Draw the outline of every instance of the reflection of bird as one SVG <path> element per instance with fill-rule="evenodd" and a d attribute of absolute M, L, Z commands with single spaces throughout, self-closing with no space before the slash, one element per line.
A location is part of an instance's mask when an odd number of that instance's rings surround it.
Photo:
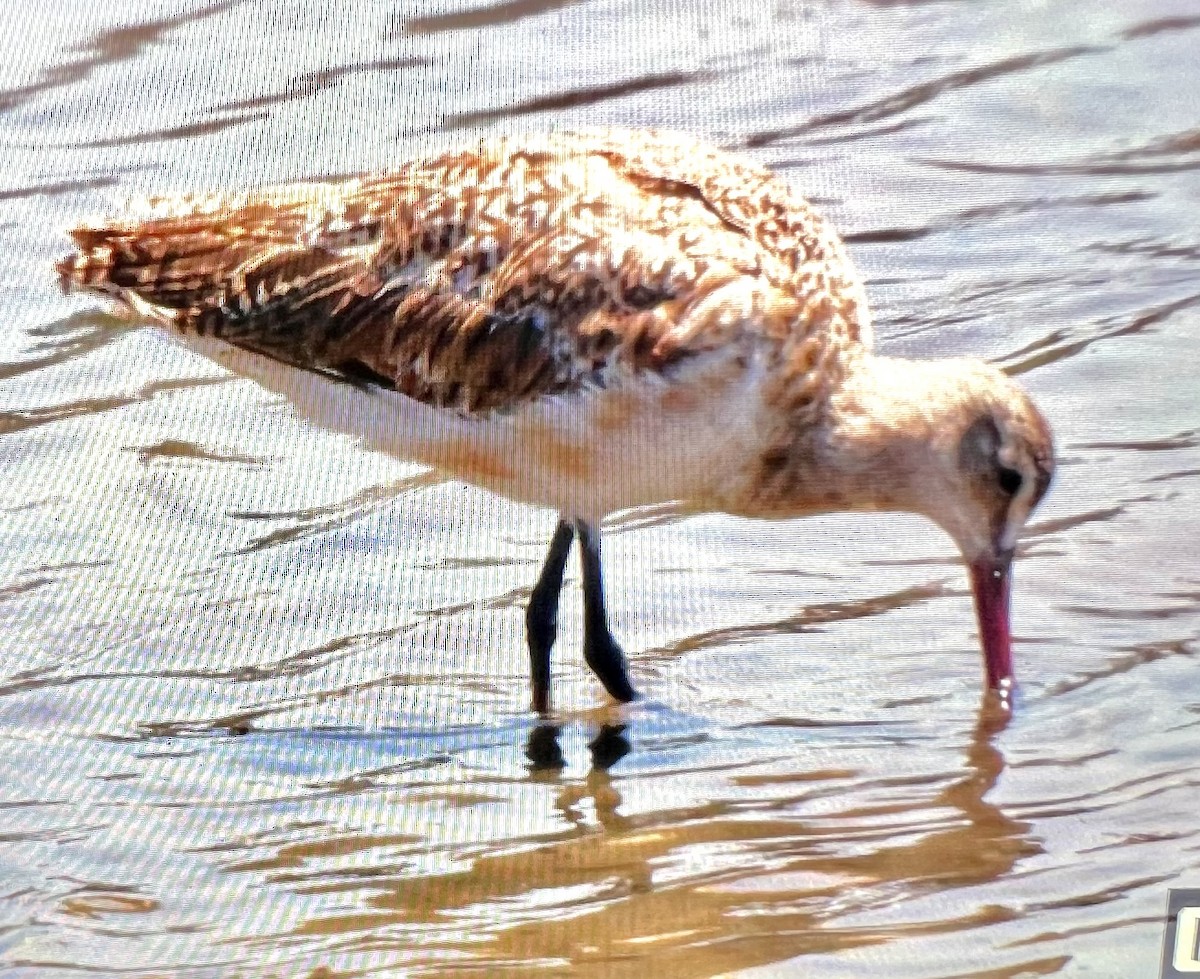
<path fill-rule="evenodd" d="M 497 143 L 368 178 L 277 188 L 235 197 L 167 198 L 148 200 L 142 214 L 81 227 L 72 234 L 80 252 L 57 265 L 64 285 L 103 293 L 177 333 L 194 349 L 290 398 L 305 417 L 400 457 L 420 461 L 511 498 L 556 509 L 562 516 L 526 614 L 536 710 L 548 710 L 550 654 L 565 563 L 574 537 L 582 549 L 585 660 L 617 700 L 634 697 L 621 650 L 608 629 L 601 578 L 599 520 L 617 509 L 677 500 L 687 509 L 778 519 L 841 510 L 909 511 L 929 516 L 954 537 L 970 568 L 990 686 L 1007 687 L 1012 670 L 1008 617 L 1009 567 L 1017 534 L 1050 482 L 1053 465 L 1049 427 L 1024 393 L 997 370 L 973 360 L 914 362 L 874 356 L 863 290 L 837 237 L 801 198 L 760 167 L 677 135 L 603 132 Z"/>

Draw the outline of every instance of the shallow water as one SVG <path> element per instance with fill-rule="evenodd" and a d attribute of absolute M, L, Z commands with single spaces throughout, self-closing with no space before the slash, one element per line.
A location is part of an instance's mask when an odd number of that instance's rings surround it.
<path fill-rule="evenodd" d="M 4 975 L 364 975 L 969 977 L 1156 975 L 1168 886 L 1200 885 L 1198 693 L 1200 489 L 1200 17 L 1190 2 L 652 4 L 518 0 L 492 6 L 261 2 L 68 4 L 56 1 L 0 12 L 0 513 L 0 960 Z M 882 350 L 912 356 L 979 353 L 1020 374 L 1053 422 L 1060 442 L 1059 480 L 1024 541 L 1014 607 L 1020 703 L 1008 724 L 981 700 L 980 666 L 965 577 L 947 541 L 915 519 L 836 518 L 777 524 L 635 513 L 605 538 L 611 611 L 647 700 L 620 715 L 605 710 L 569 627 L 556 653 L 557 731 L 530 717 L 521 609 L 555 520 L 310 430 L 265 392 L 55 289 L 50 270 L 67 226 L 134 193 L 256 184 L 369 169 L 488 133 L 586 124 L 659 125 L 700 132 L 773 164 L 834 218 L 868 280 Z M 573 586 L 562 622 L 579 621 Z"/>

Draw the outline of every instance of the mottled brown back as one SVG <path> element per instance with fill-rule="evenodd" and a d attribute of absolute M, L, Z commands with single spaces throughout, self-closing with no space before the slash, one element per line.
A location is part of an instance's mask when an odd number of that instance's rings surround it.
<path fill-rule="evenodd" d="M 685 138 L 645 133 L 596 133 L 492 144 L 479 150 L 406 165 L 393 174 L 333 183 L 283 187 L 237 198 L 169 198 L 147 201 L 142 216 L 78 229 L 72 234 L 80 253 L 58 263 L 64 286 L 99 291 L 183 332 L 212 336 L 298 367 L 347 381 L 388 387 L 431 404 L 473 412 L 507 407 L 537 396 L 608 384 L 619 370 L 668 372 L 689 358 L 732 342 L 780 341 L 780 315 L 794 332 L 821 331 L 839 345 L 869 339 L 862 291 L 834 236 L 804 202 L 763 169 Z"/>

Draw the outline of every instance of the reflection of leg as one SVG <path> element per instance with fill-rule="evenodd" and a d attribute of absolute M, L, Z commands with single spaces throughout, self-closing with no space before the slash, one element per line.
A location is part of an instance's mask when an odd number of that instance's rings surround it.
<path fill-rule="evenodd" d="M 565 759 L 559 742 L 560 726 L 540 722 L 531 730 L 526 747 L 526 756 L 532 764 L 532 771 L 554 770 L 565 767 Z"/>
<path fill-rule="evenodd" d="M 570 522 L 560 520 L 553 537 L 539 578 L 532 591 L 526 612 L 527 638 L 530 652 L 531 674 L 533 692 L 532 709 L 541 714 L 546 714 L 549 709 L 550 653 L 556 637 L 557 627 L 557 615 L 565 565 L 574 536 L 574 528 Z"/>
<path fill-rule="evenodd" d="M 599 534 L 585 522 L 577 521 L 575 526 L 580 540 L 583 578 L 584 614 L 584 660 L 613 697 L 619 701 L 626 702 L 633 700 L 637 695 L 628 678 L 623 652 L 612 636 L 609 627 L 604 603 Z"/>
<path fill-rule="evenodd" d="M 620 760 L 632 750 L 632 746 L 625 734 L 628 725 L 603 725 L 595 737 L 588 745 L 596 769 L 606 771 Z"/>

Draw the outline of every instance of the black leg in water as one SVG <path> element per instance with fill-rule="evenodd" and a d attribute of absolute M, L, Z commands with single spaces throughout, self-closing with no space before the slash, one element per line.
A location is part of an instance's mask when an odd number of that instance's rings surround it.
<path fill-rule="evenodd" d="M 611 695 L 619 701 L 628 702 L 638 697 L 628 678 L 624 654 L 610 632 L 604 601 L 602 577 L 599 533 L 583 521 L 576 521 L 575 529 L 580 541 L 583 579 L 584 615 L 584 659 Z"/>
<path fill-rule="evenodd" d="M 557 616 L 565 566 L 575 534 L 575 527 L 567 521 L 560 521 L 553 536 L 540 576 L 532 591 L 526 612 L 527 638 L 530 652 L 531 674 L 533 691 L 532 709 L 543 716 L 549 711 L 550 656 L 557 632 Z"/>

